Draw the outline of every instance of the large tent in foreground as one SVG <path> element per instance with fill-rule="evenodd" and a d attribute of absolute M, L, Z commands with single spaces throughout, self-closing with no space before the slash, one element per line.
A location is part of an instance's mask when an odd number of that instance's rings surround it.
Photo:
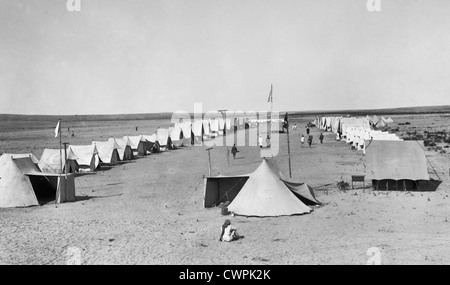
<path fill-rule="evenodd" d="M 69 147 L 73 153 L 74 153 L 77 158 L 76 160 L 78 164 L 79 171 L 82 172 L 95 171 L 97 168 L 100 162 L 97 149 L 95 145 L 70 145 Z"/>
<path fill-rule="evenodd" d="M 266 217 L 271 216 L 280 216 L 310 213 L 312 209 L 306 205 L 316 205 L 321 204 L 315 198 L 313 190 L 304 183 L 299 183 L 289 182 L 283 179 L 282 173 L 268 161 L 264 159 L 261 164 L 254 172 L 249 175 L 229 176 L 221 176 L 205 178 L 205 192 L 204 207 L 206 208 L 215 206 L 226 201 L 232 201 L 227 208 L 232 212 L 237 215 Z"/>
<path fill-rule="evenodd" d="M 54 200 L 59 203 L 75 201 L 75 191 L 74 174 L 63 175 L 51 173 L 44 173 L 39 170 L 38 166 L 34 163 L 30 157 L 24 157 L 20 155 L 10 154 L 3 154 L 0 158 L 0 207 L 19 207 L 36 206 Z"/>
<path fill-rule="evenodd" d="M 420 189 L 418 181 L 430 180 L 428 172 L 427 163 L 424 151 L 421 145 L 416 141 L 395 141 L 373 140 L 365 142 L 366 148 L 366 177 L 372 181 L 373 188 L 383 190 L 409 190 Z"/>

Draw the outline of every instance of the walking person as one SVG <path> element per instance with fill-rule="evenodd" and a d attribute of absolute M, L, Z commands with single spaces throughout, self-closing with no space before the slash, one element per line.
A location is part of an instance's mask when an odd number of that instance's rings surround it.
<path fill-rule="evenodd" d="M 323 139 L 324 137 L 322 132 L 319 137 L 320 142 L 322 145 L 323 141 Z"/>
<path fill-rule="evenodd" d="M 309 135 L 308 140 L 309 147 L 311 147 L 312 143 L 313 137 L 312 135 Z"/>
<path fill-rule="evenodd" d="M 307 127 L 306 131 L 307 135 L 307 137 L 310 133 L 310 129 Z"/>
<path fill-rule="evenodd" d="M 303 134 L 301 134 L 301 140 L 300 138 L 301 143 L 301 147 L 302 149 L 305 141 L 305 138 Z"/>
<path fill-rule="evenodd" d="M 236 154 L 238 151 L 236 146 L 234 145 L 236 144 L 234 144 L 231 151 L 233 155 L 234 160 L 236 155 Z"/>

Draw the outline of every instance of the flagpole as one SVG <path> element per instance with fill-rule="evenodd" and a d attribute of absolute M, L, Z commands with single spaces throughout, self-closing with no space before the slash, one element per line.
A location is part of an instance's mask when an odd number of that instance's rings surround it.
<path fill-rule="evenodd" d="M 61 119 L 59 119 L 59 131 L 58 129 L 59 135 L 59 143 L 60 159 L 60 174 L 62 174 L 63 167 L 62 166 L 62 154 L 61 143 L 62 145 L 61 138 Z"/>
<path fill-rule="evenodd" d="M 273 87 L 271 83 L 271 118 L 272 120 L 273 106 Z"/>
<path fill-rule="evenodd" d="M 287 123 L 286 121 L 287 131 L 287 140 L 288 152 L 288 156 L 289 172 L 289 177 L 292 178 L 291 171 L 291 160 L 290 151 L 289 134 L 289 125 L 288 121 L 289 121 L 287 114 L 288 115 L 286 112 Z"/>
<path fill-rule="evenodd" d="M 60 161 L 60 174 L 58 178 L 56 191 L 55 200 L 55 206 L 58 202 L 58 200 L 60 188 L 60 181 L 62 174 L 62 158 L 61 141 L 61 119 L 59 119 L 58 123 L 57 127 L 58 125 L 59 143 Z"/>

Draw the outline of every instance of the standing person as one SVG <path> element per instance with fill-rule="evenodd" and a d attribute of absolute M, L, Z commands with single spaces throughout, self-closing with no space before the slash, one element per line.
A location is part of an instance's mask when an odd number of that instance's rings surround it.
<path fill-rule="evenodd" d="M 306 132 L 308 136 L 310 134 L 310 130 L 307 126 Z"/>
<path fill-rule="evenodd" d="M 320 142 L 322 145 L 323 141 L 323 139 L 324 137 L 322 132 L 319 137 Z"/>
<path fill-rule="evenodd" d="M 259 135 L 258 142 L 260 148 L 262 148 L 263 142 L 262 137 L 263 136 Z"/>
<path fill-rule="evenodd" d="M 309 135 L 308 140 L 309 147 L 311 147 L 312 143 L 313 137 L 312 135 Z"/>
<path fill-rule="evenodd" d="M 236 155 L 236 154 L 238 151 L 236 145 L 235 147 L 235 143 L 232 148 L 232 151 L 231 151 L 233 155 L 234 160 Z"/>
<path fill-rule="evenodd" d="M 301 140 L 300 138 L 301 144 L 302 149 L 305 141 L 304 135 L 302 134 L 301 134 Z"/>
<path fill-rule="evenodd" d="M 295 123 L 292 127 L 292 131 L 296 130 L 297 129 L 297 125 Z"/>

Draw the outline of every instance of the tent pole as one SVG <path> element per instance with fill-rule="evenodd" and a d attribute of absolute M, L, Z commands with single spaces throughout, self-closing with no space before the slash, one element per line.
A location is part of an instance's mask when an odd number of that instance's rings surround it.
<path fill-rule="evenodd" d="M 64 159 L 64 172 L 67 180 L 67 152 L 66 148 L 68 143 L 66 142 L 62 144 L 64 144 L 64 156 L 65 154 Z"/>

